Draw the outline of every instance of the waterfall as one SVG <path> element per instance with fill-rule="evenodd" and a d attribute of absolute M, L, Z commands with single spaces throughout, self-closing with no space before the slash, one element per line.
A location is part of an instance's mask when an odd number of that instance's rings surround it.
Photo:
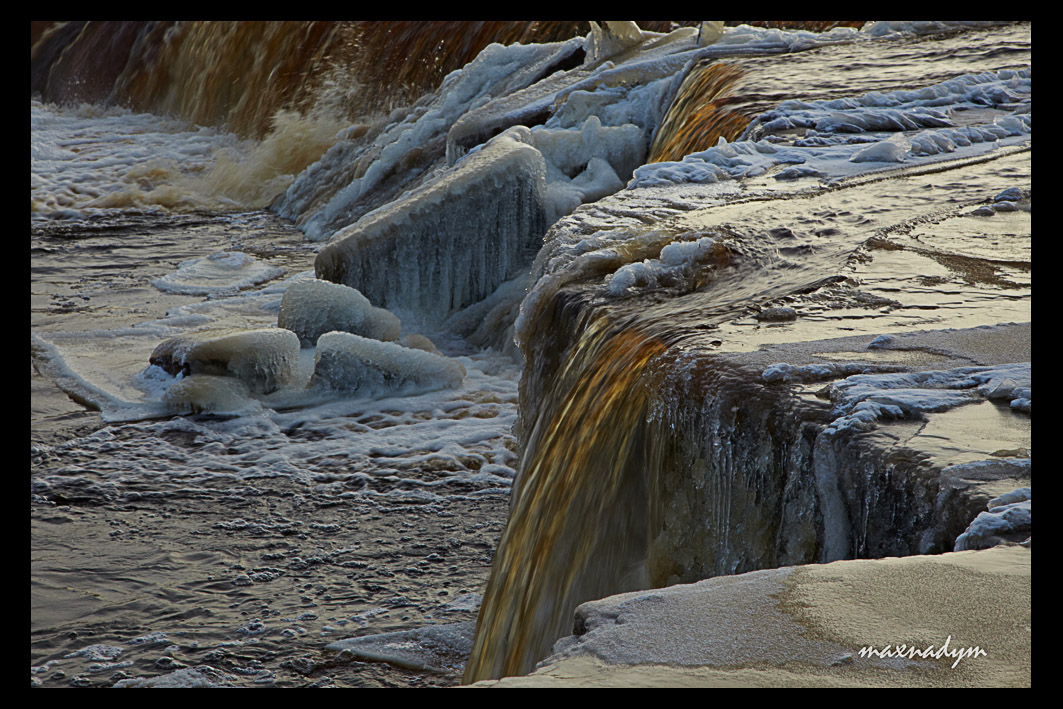
<path fill-rule="evenodd" d="M 179 134 L 181 148 L 127 170 L 77 159 L 95 150 L 94 135 L 79 136 L 54 169 L 34 168 L 34 218 L 62 220 L 144 207 L 169 212 L 265 210 L 296 225 L 312 250 L 314 283 L 300 307 L 316 316 L 314 293 L 348 287 L 392 325 L 387 344 L 333 331 L 335 317 L 303 339 L 263 321 L 282 294 L 254 310 L 256 329 L 223 340 L 170 398 L 197 374 L 215 375 L 217 410 L 231 400 L 297 410 L 306 401 L 286 390 L 301 362 L 318 394 L 357 391 L 363 358 L 401 359 L 409 380 L 381 367 L 373 373 L 391 394 L 452 389 L 458 397 L 469 373 L 430 343 L 415 354 L 398 335 L 462 337 L 462 352 L 490 345 L 519 359 L 519 469 L 478 615 L 464 682 L 530 673 L 572 629 L 578 605 L 607 596 L 757 570 L 849 559 L 941 553 L 993 541 L 999 500 L 1028 501 L 1029 447 L 965 442 L 964 453 L 935 448 L 937 417 L 960 416 L 983 406 L 1028 423 L 1030 408 L 1029 246 L 1031 99 L 1028 28 L 1008 36 L 1016 57 L 996 51 L 993 39 L 938 26 L 732 27 L 701 42 L 695 23 L 435 22 L 68 22 L 31 25 L 31 94 L 43 127 L 59 105 L 110 118 L 124 133 L 111 147 L 157 131 L 162 146 Z M 285 339 L 283 377 L 230 391 L 273 336 Z M 34 352 L 58 381 L 79 377 L 52 341 L 33 339 Z M 104 176 L 115 184 L 83 195 L 84 175 Z M 233 293 L 278 277 L 268 268 L 236 287 Z M 253 266 L 251 257 L 226 255 L 216 266 Z M 105 377 L 92 401 L 115 402 Z M 927 53 L 959 58 L 927 65 Z"/>

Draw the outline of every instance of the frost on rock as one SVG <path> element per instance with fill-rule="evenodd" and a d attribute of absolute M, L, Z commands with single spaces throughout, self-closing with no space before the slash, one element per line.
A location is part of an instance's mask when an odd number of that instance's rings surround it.
<path fill-rule="evenodd" d="M 370 214 L 339 232 L 319 253 L 315 263 L 317 277 L 360 290 L 372 303 L 392 311 L 413 312 L 426 317 L 440 318 L 489 296 L 499 285 L 515 276 L 520 266 L 527 264 L 539 245 L 546 228 L 546 168 L 541 153 L 530 144 L 529 130 L 520 126 L 503 133 L 447 171 L 441 178 Z"/>
<path fill-rule="evenodd" d="M 398 339 L 401 332 L 401 323 L 397 317 L 386 310 L 374 307 L 365 296 L 355 289 L 343 285 L 315 279 L 294 282 L 289 286 L 282 299 L 278 319 L 278 327 L 293 331 L 299 338 L 303 347 L 312 347 L 323 333 L 334 331 L 343 331 L 382 341 L 393 341 Z"/>
<path fill-rule="evenodd" d="M 321 387 L 362 396 L 408 395 L 461 386 L 465 375 L 464 367 L 456 361 L 424 350 L 407 348 L 395 343 L 382 342 L 347 333 L 331 332 L 321 336 L 318 340 L 314 372 L 308 387 Z"/>
<path fill-rule="evenodd" d="M 150 362 L 175 375 L 180 374 L 185 376 L 201 374 L 237 378 L 254 394 L 268 394 L 290 384 L 296 375 L 300 347 L 298 337 L 290 330 L 275 328 L 241 332 L 201 342 L 179 338 L 168 340 L 159 345 L 151 355 Z"/>

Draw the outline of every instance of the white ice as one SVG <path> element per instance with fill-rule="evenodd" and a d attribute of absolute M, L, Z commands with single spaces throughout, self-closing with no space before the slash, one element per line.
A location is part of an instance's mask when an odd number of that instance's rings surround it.
<path fill-rule="evenodd" d="M 246 253 L 238 252 L 220 252 L 204 257 L 192 259 L 182 262 L 175 271 L 152 281 L 152 285 L 164 292 L 188 295 L 203 295 L 210 296 L 229 295 L 283 276 L 283 269 L 267 265 Z"/>
<path fill-rule="evenodd" d="M 310 388 L 322 387 L 355 395 L 372 397 L 413 394 L 460 387 L 466 373 L 465 368 L 454 360 L 422 350 L 407 348 L 396 343 L 382 342 L 344 332 L 329 332 L 318 338 L 314 373 L 309 383 Z"/>
<path fill-rule="evenodd" d="M 287 288 L 282 299 L 278 316 L 278 326 L 295 332 L 304 348 L 313 346 L 322 334 L 332 331 L 343 331 L 382 341 L 391 341 L 399 339 L 402 327 L 399 318 L 386 310 L 375 307 L 358 290 L 343 285 L 315 279 L 295 281 Z"/>

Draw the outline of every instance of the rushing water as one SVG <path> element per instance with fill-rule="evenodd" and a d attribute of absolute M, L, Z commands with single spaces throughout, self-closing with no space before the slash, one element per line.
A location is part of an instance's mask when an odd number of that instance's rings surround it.
<path fill-rule="evenodd" d="M 824 139 L 822 156 L 782 161 L 826 181 L 825 186 L 752 172 L 753 157 L 709 156 L 707 163 L 749 174 L 706 178 L 681 157 L 754 133 L 789 151 L 816 132 L 768 122 L 784 100 L 805 101 L 790 117 L 821 102 L 915 90 L 961 77 L 1030 67 L 1030 24 L 961 30 L 922 25 L 891 34 L 836 28 L 827 33 L 740 28 L 699 50 L 695 30 L 650 23 L 645 41 L 604 58 L 575 23 L 34 23 L 31 81 L 31 681 L 38 686 L 110 686 L 159 676 L 164 682 L 240 686 L 431 686 L 457 684 L 471 646 L 467 680 L 529 671 L 570 628 L 574 605 L 617 592 L 819 558 L 822 542 L 781 528 L 806 513 L 794 500 L 750 502 L 728 487 L 699 502 L 707 531 L 692 533 L 677 517 L 681 469 L 796 467 L 804 454 L 789 438 L 788 395 L 750 394 L 745 424 L 729 419 L 724 405 L 744 371 L 712 358 L 788 340 L 784 329 L 765 327 L 752 314 L 780 304 L 800 309 L 806 340 L 856 334 L 1029 321 L 1029 100 L 1008 90 L 942 89 L 941 116 L 922 106 L 904 114 L 907 136 L 938 126 L 1021 125 L 981 137 L 949 163 L 875 176 L 849 157 L 888 134 L 853 128 L 851 142 Z M 406 376 L 408 385 L 370 392 L 321 387 L 321 353 L 306 347 L 291 356 L 290 382 L 275 391 L 249 391 L 238 377 L 175 376 L 148 362 L 163 341 L 199 342 L 277 326 L 285 295 L 316 277 L 351 285 L 401 318 L 403 339 L 384 383 Z M 440 637 L 395 636 L 424 650 L 419 659 L 399 661 L 391 651 L 328 652 L 329 642 L 441 626 Z M 695 449 L 704 426 L 771 429 L 777 451 L 750 437 L 726 452 Z M 979 223 L 961 211 L 1011 187 L 1024 189 L 1021 209 Z M 461 386 L 414 376 L 411 347 L 461 366 Z M 747 519 L 748 537 L 732 539 L 731 517 Z M 897 298 L 914 290 L 922 294 L 915 308 Z M 851 106 L 836 103 L 835 126 Z"/>

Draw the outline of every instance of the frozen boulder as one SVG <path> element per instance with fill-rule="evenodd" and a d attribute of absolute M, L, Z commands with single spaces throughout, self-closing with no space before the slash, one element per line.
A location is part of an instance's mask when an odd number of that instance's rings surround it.
<path fill-rule="evenodd" d="M 294 282 L 284 293 L 278 317 L 278 326 L 292 331 L 297 335 L 303 347 L 312 347 L 323 333 L 334 331 L 347 332 L 376 340 L 393 341 L 399 338 L 401 327 L 400 319 L 387 310 L 373 306 L 367 298 L 356 289 L 340 284 L 314 279 Z"/>
<path fill-rule="evenodd" d="M 407 395 L 460 387 L 466 372 L 461 364 L 443 356 L 419 349 L 404 347 L 396 343 L 379 341 L 344 332 L 329 332 L 318 339 L 314 370 L 309 386 L 327 388 L 363 396 Z"/>
<path fill-rule="evenodd" d="M 240 332 L 204 341 L 197 341 L 179 338 L 165 341 L 151 355 L 150 362 L 173 374 L 192 375 L 203 374 L 240 379 L 251 393 L 268 394 L 291 383 L 296 373 L 300 347 L 298 337 L 288 329 L 272 328 Z"/>
<path fill-rule="evenodd" d="M 200 374 L 184 378 L 172 384 L 164 393 L 162 397 L 163 401 L 177 412 L 195 414 L 213 412 L 234 412 L 244 408 L 251 402 L 250 393 L 246 385 L 242 381 L 229 377 Z"/>

